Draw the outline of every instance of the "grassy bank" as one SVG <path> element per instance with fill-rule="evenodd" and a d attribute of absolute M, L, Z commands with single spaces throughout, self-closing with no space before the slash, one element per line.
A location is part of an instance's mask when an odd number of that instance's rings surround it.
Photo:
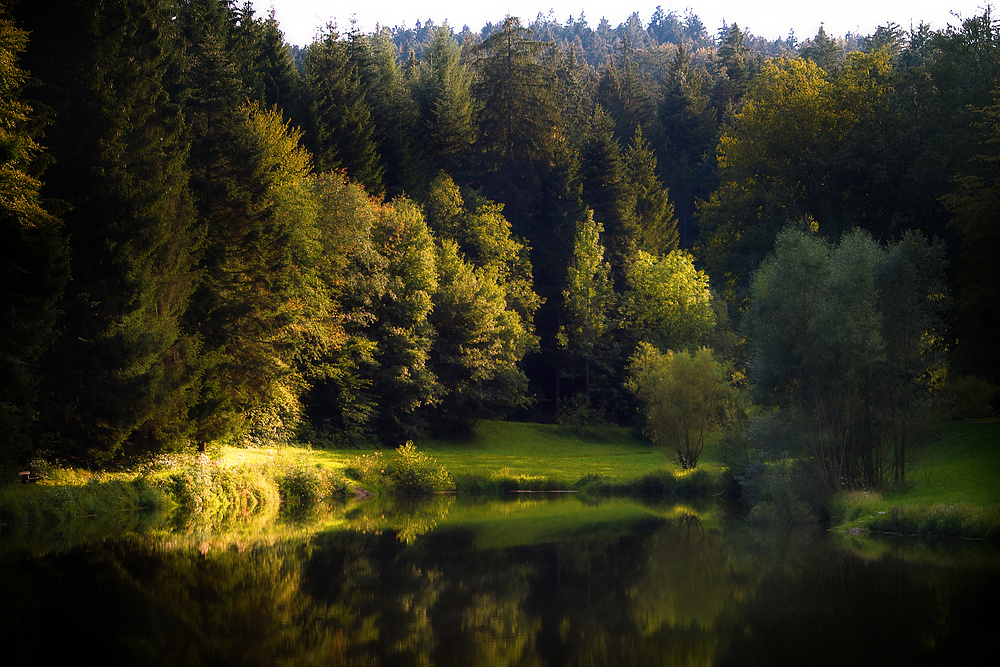
<path fill-rule="evenodd" d="M 41 478 L 37 484 L 8 484 L 0 487 L 0 523 L 8 525 L 61 526 L 82 525 L 96 519 L 120 521 L 125 514 L 164 513 L 180 508 L 184 514 L 223 525 L 234 517 L 273 514 L 281 509 L 308 505 L 321 499 L 353 496 L 357 485 L 383 494 L 400 495 L 453 489 L 460 493 L 492 494 L 520 490 L 570 490 L 600 493 L 629 493 L 699 495 L 717 491 L 723 470 L 710 443 L 696 472 L 684 473 L 670 457 L 627 429 L 616 427 L 573 429 L 551 425 L 485 421 L 469 437 L 458 440 L 420 440 L 417 452 L 401 465 L 397 453 L 350 450 L 324 450 L 290 446 L 274 449 L 221 449 L 210 456 L 177 455 L 161 457 L 132 472 L 100 473 L 44 465 L 31 470 Z"/>
<path fill-rule="evenodd" d="M 942 424 L 940 437 L 933 442 L 913 452 L 907 469 L 907 483 L 900 488 L 882 493 L 846 492 L 835 498 L 831 506 L 831 522 L 835 530 L 861 532 L 869 531 L 942 537 L 956 537 L 1000 539 L 1000 423 L 966 423 L 954 422 Z"/>
<path fill-rule="evenodd" d="M 96 522 L 141 520 L 142 515 L 164 515 L 179 510 L 182 516 L 197 516 L 203 524 L 226 524 L 245 517 L 275 515 L 281 508 L 293 510 L 329 498 L 345 498 L 352 493 L 350 486 L 334 465 L 326 465 L 309 451 L 292 448 L 288 450 L 222 450 L 216 457 L 185 455 L 162 457 L 130 472 L 95 472 L 43 464 L 35 466 L 31 472 L 41 479 L 33 484 L 8 484 L 0 487 L 0 522 L 4 525 L 87 532 L 87 525 Z"/>

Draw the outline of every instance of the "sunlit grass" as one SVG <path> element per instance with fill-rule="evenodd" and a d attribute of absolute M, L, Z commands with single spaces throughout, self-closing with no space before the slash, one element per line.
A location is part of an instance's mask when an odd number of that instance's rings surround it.
<path fill-rule="evenodd" d="M 576 429 L 555 425 L 490 421 L 484 421 L 477 426 L 472 437 L 461 441 L 425 440 L 418 443 L 422 449 L 430 453 L 457 478 L 467 475 L 489 476 L 498 474 L 536 480 L 549 480 L 567 488 L 587 476 L 598 476 L 617 483 L 626 483 L 653 472 L 667 470 L 679 478 L 690 473 L 681 469 L 673 457 L 627 428 L 611 426 Z M 714 438 L 707 447 L 697 468 L 715 477 L 724 471 L 717 457 Z"/>

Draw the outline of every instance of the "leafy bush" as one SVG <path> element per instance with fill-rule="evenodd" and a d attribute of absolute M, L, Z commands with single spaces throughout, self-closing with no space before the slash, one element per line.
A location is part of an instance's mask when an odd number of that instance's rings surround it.
<path fill-rule="evenodd" d="M 283 504 L 293 508 L 314 503 L 325 499 L 346 497 L 347 492 L 346 482 L 334 474 L 319 467 L 292 466 L 276 479 Z"/>
<path fill-rule="evenodd" d="M 178 504 L 187 510 L 196 513 L 206 512 L 219 513 L 252 513 L 266 506 L 277 506 L 280 502 L 277 486 L 264 471 L 250 466 L 228 467 L 222 466 L 202 455 L 193 463 L 170 476 L 168 486 Z"/>
<path fill-rule="evenodd" d="M 346 472 L 350 476 L 367 485 L 384 490 L 391 495 L 410 496 L 451 491 L 455 490 L 455 485 L 449 472 L 441 466 L 427 453 L 419 451 L 413 443 L 408 441 L 388 457 L 384 457 L 381 452 L 377 452 L 356 457 L 349 462 Z"/>
<path fill-rule="evenodd" d="M 829 504 L 830 522 L 835 526 L 865 517 L 876 516 L 884 509 L 885 504 L 880 493 L 856 490 L 843 492 L 835 496 Z"/>

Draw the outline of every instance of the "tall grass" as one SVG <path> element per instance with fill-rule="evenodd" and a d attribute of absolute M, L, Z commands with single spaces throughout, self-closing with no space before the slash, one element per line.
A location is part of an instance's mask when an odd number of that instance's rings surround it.
<path fill-rule="evenodd" d="M 0 488 L 0 523 L 8 525 L 49 526 L 72 523 L 86 518 L 116 516 L 131 512 L 166 513 L 178 508 L 183 516 L 199 517 L 214 523 L 226 523 L 235 518 L 274 513 L 281 507 L 295 507 L 328 498 L 344 499 L 350 494 L 349 485 L 337 471 L 303 465 L 299 458 L 283 459 L 272 452 L 271 456 L 250 460 L 241 455 L 231 459 L 174 455 L 143 466 L 140 470 L 127 473 L 93 473 L 76 469 L 48 466 L 41 469 L 42 482 L 35 484 L 10 484 Z"/>

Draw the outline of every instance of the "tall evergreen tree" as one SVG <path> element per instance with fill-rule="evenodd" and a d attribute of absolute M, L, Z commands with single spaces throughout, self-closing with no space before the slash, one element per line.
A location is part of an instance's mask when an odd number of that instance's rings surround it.
<path fill-rule="evenodd" d="M 626 180 L 621 147 L 614 135 L 612 120 L 599 109 L 592 120 L 581 157 L 581 171 L 584 200 L 593 211 L 594 218 L 604 229 L 604 241 L 614 280 L 619 289 L 623 286 L 627 268 L 638 250 L 639 238 L 639 228 L 635 213 L 635 200 Z"/>
<path fill-rule="evenodd" d="M 309 185 L 312 158 L 299 144 L 302 134 L 288 127 L 278 109 L 263 110 L 244 96 L 245 85 L 225 41 L 230 25 L 212 14 L 213 7 L 191 6 L 181 19 L 189 42 L 192 63 L 189 69 L 187 110 L 191 121 L 192 151 L 192 185 L 199 216 L 207 237 L 205 251 L 199 267 L 202 278 L 186 316 L 187 326 L 198 335 L 204 346 L 202 378 L 192 416 L 198 445 L 224 438 L 280 438 L 286 436 L 299 415 L 298 395 L 303 388 L 299 362 L 309 341 L 323 344 L 322 320 L 327 312 L 322 288 L 315 275 L 315 210 Z"/>
<path fill-rule="evenodd" d="M 330 25 L 322 36 L 307 49 L 305 63 L 307 85 L 311 99 L 311 146 L 318 172 L 345 169 L 351 178 L 361 183 L 374 194 L 383 191 L 384 166 L 377 149 L 374 124 L 371 110 L 365 99 L 357 63 L 351 59 L 351 49 L 349 43 L 343 41 L 335 27 Z"/>
<path fill-rule="evenodd" d="M 397 66 L 395 49 L 386 30 L 368 35 L 352 33 L 349 38 L 349 50 L 351 61 L 356 65 L 365 103 L 371 112 L 371 121 L 374 129 L 372 137 L 384 168 L 383 179 L 387 196 L 392 197 L 417 190 L 423 184 L 424 178 L 416 132 L 418 120 L 418 110 L 401 69 Z"/>
<path fill-rule="evenodd" d="M 636 61 L 634 47 L 626 38 L 622 37 L 616 56 L 605 69 L 598 86 L 598 98 L 600 103 L 615 121 L 615 136 L 622 143 L 628 141 L 640 127 L 651 130 L 656 120 L 652 96 L 644 81 Z"/>
<path fill-rule="evenodd" d="M 414 84 L 416 98 L 420 111 L 420 125 L 427 167 L 433 171 L 442 170 L 456 178 L 466 180 L 475 134 L 471 88 L 471 76 L 462 60 L 461 48 L 445 25 L 436 29 L 433 39 L 426 52 L 426 62 Z"/>
<path fill-rule="evenodd" d="M 0 264 L 0 282 L 5 286 L 0 298 L 0 461 L 25 458 L 35 447 L 34 421 L 41 378 L 40 359 L 52 343 L 58 300 L 67 278 L 67 259 L 59 220 L 44 208 L 39 192 L 41 186 L 34 165 L 41 156 L 42 148 L 35 142 L 37 119 L 35 111 L 22 100 L 21 92 L 28 74 L 17 64 L 28 43 L 28 33 L 16 28 L 7 16 L 0 13 L 0 171 L 0 244 L 3 248 L 3 260 Z"/>
<path fill-rule="evenodd" d="M 59 325 L 62 335 L 47 363 L 47 411 L 57 443 L 68 455 L 97 463 L 122 451 L 182 446 L 191 428 L 188 419 L 197 342 L 183 330 L 181 320 L 196 282 L 195 266 L 201 242 L 188 189 L 187 148 L 182 110 L 168 92 L 178 52 L 170 8 L 153 0 L 117 0 L 94 5 L 67 2 L 57 9 L 24 2 L 16 15 L 35 36 L 28 50 L 28 66 L 44 85 L 34 93 L 59 119 L 46 136 L 55 161 L 47 173 L 44 195 L 67 202 L 65 221 L 72 248 L 72 281 L 68 286 Z"/>
<path fill-rule="evenodd" d="M 678 236 L 673 204 L 657 175 L 657 158 L 638 127 L 630 145 L 623 156 L 623 163 L 625 178 L 631 192 L 637 224 L 639 244 L 648 253 L 664 255 L 676 249 L 678 245 Z"/>
<path fill-rule="evenodd" d="M 539 167 L 551 158 L 557 141 L 558 115 L 554 91 L 554 71 L 539 61 L 546 44 L 532 39 L 532 32 L 521 25 L 518 18 L 507 17 L 500 29 L 473 49 L 473 66 L 476 73 L 473 89 L 478 105 L 478 147 L 487 194 L 505 203 L 516 221 L 524 214 L 530 214 L 538 204 L 532 200 L 539 187 Z"/>
<path fill-rule="evenodd" d="M 680 246 L 689 247 L 694 238 L 695 231 L 693 222 L 696 199 L 707 199 L 709 195 L 711 167 L 717 132 L 717 112 L 711 101 L 707 91 L 708 84 L 702 74 L 692 66 L 689 53 L 682 43 L 678 49 L 661 84 L 659 116 L 662 133 L 661 155 L 670 158 L 662 162 L 663 176 L 675 205 L 678 221 Z"/>

